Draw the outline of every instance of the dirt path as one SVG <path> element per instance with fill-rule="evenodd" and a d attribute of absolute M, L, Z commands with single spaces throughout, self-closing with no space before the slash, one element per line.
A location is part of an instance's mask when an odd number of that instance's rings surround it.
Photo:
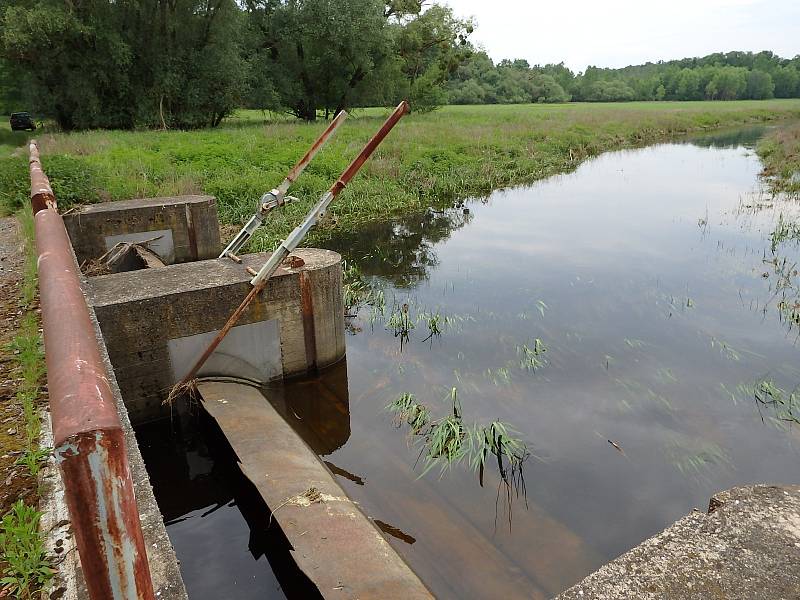
<path fill-rule="evenodd" d="M 15 399 L 20 376 L 9 345 L 19 328 L 19 324 L 24 312 L 20 299 L 20 288 L 23 277 L 24 254 L 17 220 L 13 217 L 0 218 L 0 515 L 5 514 L 13 503 L 19 498 L 24 498 L 28 504 L 35 504 L 37 491 L 36 480 L 31 477 L 24 466 L 14 464 L 26 444 L 22 409 Z"/>

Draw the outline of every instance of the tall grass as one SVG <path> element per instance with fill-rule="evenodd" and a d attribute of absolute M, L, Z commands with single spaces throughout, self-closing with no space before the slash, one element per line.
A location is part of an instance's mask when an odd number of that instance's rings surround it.
<path fill-rule="evenodd" d="M 764 139 L 757 145 L 757 151 L 764 165 L 763 174 L 766 178 L 772 191 L 776 193 L 782 192 L 796 198 L 800 195 L 800 123 L 780 128 Z"/>
<path fill-rule="evenodd" d="M 485 194 L 500 187 L 531 182 L 553 174 L 573 169 L 584 160 L 606 150 L 634 146 L 697 130 L 800 117 L 800 100 L 714 102 L 484 106 L 450 106 L 429 114 L 413 114 L 404 118 L 331 208 L 332 218 L 310 236 L 310 243 L 323 241 L 337 228 L 350 228 L 366 221 L 446 203 L 453 199 Z M 202 192 L 216 196 L 222 222 L 239 224 L 252 213 L 261 194 L 275 186 L 326 125 L 279 120 L 270 122 L 244 118 L 224 124 L 215 130 L 118 132 L 100 131 L 47 135 L 41 138 L 44 165 L 62 206 L 77 202 Z M 376 130 L 387 111 L 375 109 L 351 118 L 308 168 L 291 192 L 302 200 L 277 210 L 250 243 L 253 250 L 269 248 L 285 236 Z M 11 207 L 27 194 L 24 157 L 0 160 L 0 201 Z M 17 170 L 13 176 L 2 172 Z"/>

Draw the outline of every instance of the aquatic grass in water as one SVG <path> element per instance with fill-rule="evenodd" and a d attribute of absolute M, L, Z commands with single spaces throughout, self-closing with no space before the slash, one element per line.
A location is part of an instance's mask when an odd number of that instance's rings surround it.
<path fill-rule="evenodd" d="M 535 371 L 545 366 L 546 362 L 544 355 L 547 350 L 547 348 L 540 338 L 535 338 L 532 348 L 525 344 L 517 347 L 517 354 L 520 358 L 520 368 L 531 371 Z"/>
<path fill-rule="evenodd" d="M 779 245 L 785 242 L 790 241 L 797 243 L 800 242 L 800 223 L 793 220 L 785 219 L 782 212 L 780 213 L 775 228 L 769 235 L 772 253 L 775 254 Z"/>
<path fill-rule="evenodd" d="M 479 482 L 482 487 L 484 470 L 489 456 L 495 457 L 501 482 L 507 487 L 508 495 L 513 489 L 516 494 L 525 492 L 522 466 L 530 455 L 527 445 L 512 427 L 498 420 L 486 426 L 475 424 L 468 426 L 464 424 L 462 411 L 457 388 L 452 387 L 446 399 L 451 409 L 449 414 L 433 421 L 430 412 L 425 406 L 418 402 L 413 394 L 403 393 L 385 408 L 394 414 L 393 423 L 398 427 L 405 423 L 409 426 L 409 433 L 417 438 L 422 447 L 419 458 L 424 458 L 420 478 L 438 466 L 440 476 L 452 467 L 463 462 L 479 473 Z"/>
<path fill-rule="evenodd" d="M 488 368 L 483 372 L 483 376 L 490 381 L 496 386 L 501 384 L 506 385 L 511 385 L 511 371 L 506 367 L 499 367 L 495 369 Z"/>
<path fill-rule="evenodd" d="M 434 314 L 428 313 L 420 313 L 420 319 L 425 322 L 428 328 L 429 334 L 423 341 L 426 341 L 435 337 L 439 337 L 442 336 L 445 319 L 438 311 Z"/>
<path fill-rule="evenodd" d="M 669 460 L 682 475 L 707 482 L 710 481 L 710 472 L 714 469 L 730 469 L 732 465 L 731 459 L 725 450 L 714 442 L 702 440 L 698 441 L 694 440 L 683 443 L 677 439 L 673 439 L 666 447 L 665 454 Z"/>
<path fill-rule="evenodd" d="M 409 393 L 403 393 L 390 404 L 385 409 L 394 413 L 393 422 L 397 428 L 404 424 L 409 425 L 411 434 L 417 434 L 425 428 L 430 423 L 431 417 L 430 411 L 423 405 L 417 402 L 415 396 Z"/>
<path fill-rule="evenodd" d="M 414 320 L 410 317 L 409 303 L 405 303 L 394 307 L 386 323 L 386 327 L 393 331 L 394 336 L 401 339 L 401 349 L 404 341 L 408 341 L 411 330 L 415 328 Z"/>
<path fill-rule="evenodd" d="M 774 416 L 769 419 L 782 427 L 788 424 L 800 424 L 800 395 L 796 389 L 789 392 L 776 385 L 772 379 L 764 378 L 750 386 L 740 386 L 741 391 L 752 396 L 756 403 L 762 422 L 766 421 L 760 407 L 764 406 L 772 408 Z"/>

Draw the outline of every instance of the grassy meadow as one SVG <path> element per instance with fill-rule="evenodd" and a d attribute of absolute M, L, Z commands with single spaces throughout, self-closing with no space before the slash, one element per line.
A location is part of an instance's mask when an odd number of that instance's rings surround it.
<path fill-rule="evenodd" d="M 505 186 L 528 183 L 553 174 L 570 171 L 587 158 L 604 151 L 635 146 L 694 131 L 786 119 L 800 119 L 800 100 L 717 102 L 653 102 L 598 104 L 448 106 L 429 114 L 413 114 L 404 118 L 335 204 L 329 216 L 309 241 L 323 241 L 335 228 L 349 228 L 367 221 L 485 193 Z M 278 115 L 242 110 L 215 129 L 188 131 L 91 131 L 67 134 L 38 132 L 43 161 L 61 206 L 105 200 L 204 192 L 217 197 L 221 221 L 232 229 L 252 213 L 261 194 L 275 186 L 325 126 L 325 122 L 303 123 Z M 316 158 L 290 192 L 303 200 L 274 213 L 251 243 L 251 250 L 272 248 L 301 218 L 313 201 L 327 188 L 379 126 L 389 109 L 357 109 L 331 142 Z M 0 210 L 13 211 L 28 194 L 25 151 L 15 150 L 30 134 L 8 132 L 7 118 L 0 133 Z"/>

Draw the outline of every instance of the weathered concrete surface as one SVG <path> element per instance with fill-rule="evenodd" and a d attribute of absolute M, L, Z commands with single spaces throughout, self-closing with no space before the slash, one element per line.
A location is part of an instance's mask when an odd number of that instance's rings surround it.
<path fill-rule="evenodd" d="M 556 600 L 617 600 L 621 599 L 654 600 L 793 600 L 800 598 L 800 486 L 776 486 L 758 485 L 731 489 L 712 496 L 708 514 L 696 511 L 679 520 L 662 532 L 604 566 L 575 586 L 558 596 Z"/>
<path fill-rule="evenodd" d="M 205 348 L 188 338 L 220 329 L 251 288 L 245 266 L 258 268 L 268 259 L 269 253 L 242 256 L 243 266 L 228 259 L 217 259 L 96 277 L 87 280 L 88 296 L 98 318 L 126 406 L 134 423 L 140 423 L 169 415 L 169 409 L 162 404 L 172 386 L 184 373 L 178 372 L 196 359 L 173 361 L 170 354 L 187 347 L 198 356 Z M 299 249 L 294 253 L 306 262 L 298 269 L 280 269 L 239 321 L 239 326 L 274 320 L 278 339 L 264 339 L 262 351 L 276 352 L 279 369 L 274 378 L 291 377 L 333 364 L 345 355 L 344 312 L 341 288 L 341 256 L 334 252 L 314 249 Z M 225 352 L 225 359 L 208 364 L 224 365 L 247 357 L 221 345 L 217 352 Z M 268 362 L 267 357 L 254 356 L 250 364 L 242 364 L 242 372 Z M 313 312 L 304 318 L 304 296 L 313 306 Z M 250 376 L 244 373 L 227 372 L 216 374 Z M 240 339 L 253 338 L 245 330 Z"/>
<path fill-rule="evenodd" d="M 243 473 L 254 484 L 272 512 L 269 522 L 277 521 L 293 548 L 293 558 L 325 598 L 380 599 L 388 598 L 429 599 L 432 595 L 410 568 L 388 543 L 379 530 L 346 494 L 313 451 L 271 405 L 259 390 L 244 384 L 201 381 L 198 386 L 203 406 L 217 422 L 237 456 Z"/>
<path fill-rule="evenodd" d="M 175 554 L 164 525 L 127 412 L 124 406 L 119 388 L 95 314 L 90 304 L 89 311 L 94 326 L 101 357 L 104 362 L 125 438 L 126 449 L 134 487 L 154 590 L 159 600 L 186 600 L 187 596 Z M 62 600 L 87 600 L 88 596 L 81 569 L 64 495 L 63 481 L 60 470 L 51 462 L 41 473 L 40 509 L 43 513 L 41 525 L 46 534 L 46 552 L 56 558 L 58 568 L 49 597 Z M 49 413 L 44 412 L 42 442 L 43 447 L 52 447 Z"/>
<path fill-rule="evenodd" d="M 215 258 L 221 250 L 216 202 L 212 196 L 188 195 L 184 196 L 128 200 L 94 204 L 82 207 L 79 211 L 64 215 L 64 221 L 79 264 L 98 258 L 118 242 L 137 242 L 155 237 L 160 238 L 148 245 L 166 264 L 178 263 Z"/>

